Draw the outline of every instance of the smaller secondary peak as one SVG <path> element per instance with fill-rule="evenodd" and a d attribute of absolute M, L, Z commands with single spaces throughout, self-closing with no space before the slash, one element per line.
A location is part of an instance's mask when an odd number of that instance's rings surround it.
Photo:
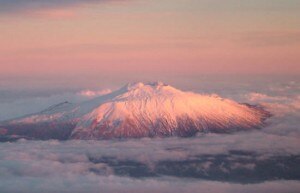
<path fill-rule="evenodd" d="M 58 110 L 62 110 L 64 108 L 72 105 L 73 104 L 68 101 L 66 101 L 55 105 L 53 105 L 49 107 L 43 111 L 40 112 L 42 113 L 49 112 Z"/>

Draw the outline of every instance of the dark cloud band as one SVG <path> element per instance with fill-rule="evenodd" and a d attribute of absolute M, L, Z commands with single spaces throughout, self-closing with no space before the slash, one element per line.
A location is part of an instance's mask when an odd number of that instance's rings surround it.
<path fill-rule="evenodd" d="M 50 0 L 52 1 L 46 0 L 0 0 L 0 13 L 13 13 L 24 12 L 28 12 L 36 10 L 47 9 L 62 8 L 67 7 L 84 4 L 98 3 L 102 2 L 106 2 L 115 1 L 113 0 Z"/>

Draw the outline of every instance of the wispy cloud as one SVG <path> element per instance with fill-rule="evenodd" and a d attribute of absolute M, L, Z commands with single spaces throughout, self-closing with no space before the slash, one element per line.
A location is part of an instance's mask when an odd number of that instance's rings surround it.
<path fill-rule="evenodd" d="M 239 43 L 242 43 L 242 45 L 257 47 L 261 47 L 268 46 L 272 47 L 277 46 L 284 46 L 299 45 L 300 41 L 300 33 L 299 29 L 294 31 L 258 31 L 245 33 L 240 35 L 237 39 Z"/>

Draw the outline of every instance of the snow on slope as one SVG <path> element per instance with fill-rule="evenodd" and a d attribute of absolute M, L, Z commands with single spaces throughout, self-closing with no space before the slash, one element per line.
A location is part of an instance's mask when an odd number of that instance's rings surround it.
<path fill-rule="evenodd" d="M 183 92 L 163 83 L 157 82 L 155 83 L 139 83 L 129 84 L 116 91 L 111 93 L 80 104 L 63 103 L 49 108 L 38 114 L 11 121 L 10 124 L 33 124 L 35 125 L 43 123 L 60 124 L 67 123 L 73 125 L 69 138 L 84 139 L 118 138 L 135 137 L 193 136 L 198 132 L 229 132 L 239 130 L 244 130 L 261 127 L 265 119 L 269 115 L 264 110 L 247 105 L 240 104 L 228 99 L 224 99 L 218 96 L 202 95 L 189 92 Z"/>

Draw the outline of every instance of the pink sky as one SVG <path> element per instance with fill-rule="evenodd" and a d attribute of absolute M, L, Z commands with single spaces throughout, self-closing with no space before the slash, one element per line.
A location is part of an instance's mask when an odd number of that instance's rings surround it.
<path fill-rule="evenodd" d="M 27 1 L 20 3 L 16 0 L 8 2 L 0 0 L 0 42 L 0 76 L 11 77 L 45 77 L 50 78 L 54 76 L 59 78 L 70 77 L 88 76 L 92 77 L 101 76 L 132 78 L 133 77 L 163 77 L 167 75 L 194 76 L 206 74 L 300 74 L 300 15 L 299 11 L 300 5 L 295 1 L 266 0 L 240 1 L 238 5 L 234 0 L 225 1 L 215 0 L 155 0 L 151 1 L 141 0 L 114 0 L 84 1 L 63 1 L 59 4 L 45 1 L 38 3 Z"/>

